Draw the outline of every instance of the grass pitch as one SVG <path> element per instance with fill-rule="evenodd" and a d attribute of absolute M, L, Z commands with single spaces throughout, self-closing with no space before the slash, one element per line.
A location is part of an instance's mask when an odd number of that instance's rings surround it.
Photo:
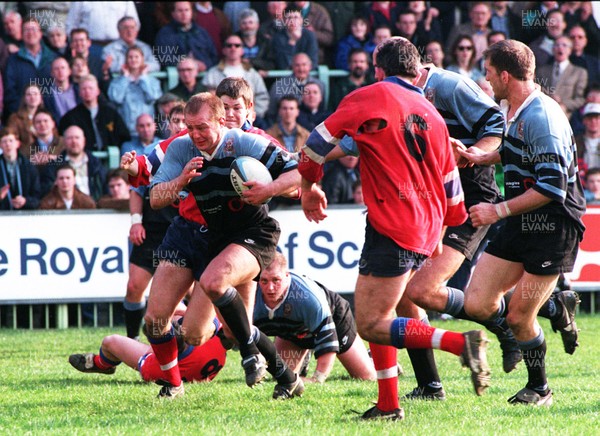
<path fill-rule="evenodd" d="M 482 398 L 473 393 L 468 371 L 460 368 L 458 358 L 448 353 L 435 351 L 439 369 L 448 399 L 444 402 L 405 401 L 406 420 L 399 422 L 361 422 L 351 410 L 364 412 L 378 396 L 376 383 L 350 380 L 338 361 L 332 375 L 324 385 L 308 385 L 302 398 L 281 402 L 270 400 L 274 383 L 267 382 L 251 390 L 245 386 L 238 353 L 229 351 L 227 365 L 212 383 L 187 385 L 185 396 L 174 401 L 155 399 L 159 386 L 142 383 L 137 373 L 121 364 L 114 376 L 79 373 L 70 366 L 67 359 L 71 353 L 97 351 L 103 336 L 116 332 L 106 328 L 41 331 L 0 330 L 0 434 L 166 434 L 269 434 L 273 435 L 304 434 L 423 434 L 532 434 L 594 435 L 600 431 L 600 317 L 579 316 L 580 346 L 573 356 L 565 355 L 559 334 L 553 334 L 547 320 L 540 320 L 548 341 L 547 370 L 551 388 L 554 392 L 554 405 L 548 409 L 508 405 L 506 400 L 526 384 L 526 370 L 522 362 L 512 374 L 503 374 L 501 367 L 501 353 L 496 340 L 490 344 L 488 356 L 492 369 L 492 386 Z M 399 381 L 399 394 L 407 393 L 416 385 L 407 355 L 401 349 L 399 359 L 406 373 Z M 475 328 L 471 322 L 437 322 L 433 325 L 451 330 L 465 331 Z"/>

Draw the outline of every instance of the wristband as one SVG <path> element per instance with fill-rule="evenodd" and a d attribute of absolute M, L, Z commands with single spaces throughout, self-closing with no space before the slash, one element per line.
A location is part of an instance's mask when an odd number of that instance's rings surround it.
<path fill-rule="evenodd" d="M 313 375 L 313 379 L 318 383 L 323 384 L 325 381 L 327 377 L 326 374 L 317 370 L 316 369 Z"/>
<path fill-rule="evenodd" d="M 500 219 L 502 219 L 506 217 L 511 216 L 512 212 L 510 210 L 508 206 L 507 201 L 503 201 L 505 202 L 495 204 L 496 215 L 497 214 Z"/>
<path fill-rule="evenodd" d="M 509 208 L 508 205 L 508 201 L 505 201 L 501 204 L 503 204 L 506 211 L 506 215 L 504 216 L 511 216 L 512 214 L 512 213 Z"/>
<path fill-rule="evenodd" d="M 498 217 L 500 219 L 504 218 L 503 215 L 502 209 L 499 203 L 498 203 L 496 204 L 495 205 L 495 210 Z"/>
<path fill-rule="evenodd" d="M 132 225 L 137 224 L 142 224 L 142 214 L 136 213 L 132 214 L 131 215 L 131 223 Z"/>

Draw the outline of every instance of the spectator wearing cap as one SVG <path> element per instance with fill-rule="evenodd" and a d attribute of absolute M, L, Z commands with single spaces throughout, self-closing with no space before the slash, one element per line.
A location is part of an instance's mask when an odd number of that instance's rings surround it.
<path fill-rule="evenodd" d="M 587 168 L 600 167 L 600 102 L 596 103 L 588 103 L 584 106 L 583 115 L 584 132 L 576 136 L 575 140 L 577 147 L 578 156 L 583 163 Z"/>

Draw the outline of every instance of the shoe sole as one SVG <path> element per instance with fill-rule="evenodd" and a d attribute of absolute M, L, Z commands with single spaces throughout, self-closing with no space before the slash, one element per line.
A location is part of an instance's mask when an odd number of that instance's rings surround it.
<path fill-rule="evenodd" d="M 486 389 L 490 386 L 491 374 L 489 366 L 487 363 L 486 351 L 487 345 L 489 342 L 484 332 L 480 330 L 481 331 L 467 332 L 470 335 L 465 334 L 466 343 L 465 344 L 465 352 L 459 357 L 463 366 L 469 368 L 471 372 L 471 378 L 475 392 L 478 396 L 482 396 Z M 478 342 L 477 346 L 479 353 L 483 358 L 474 359 L 471 352 L 470 344 L 473 340 Z M 475 367 L 473 363 L 475 359 L 479 365 Z"/>
<path fill-rule="evenodd" d="M 506 374 L 512 372 L 523 359 L 521 351 L 513 351 L 503 355 L 503 370 Z"/>
<path fill-rule="evenodd" d="M 555 327 L 551 322 L 552 329 L 555 333 L 560 331 L 564 349 L 566 353 L 572 355 L 579 345 L 578 340 L 578 329 L 575 320 L 575 313 L 577 306 L 580 302 L 578 294 L 574 292 L 568 297 L 564 297 L 565 293 L 561 292 L 556 298 L 560 303 L 568 315 L 568 322 L 566 326 L 562 327 Z M 570 330 L 566 330 L 569 326 Z"/>

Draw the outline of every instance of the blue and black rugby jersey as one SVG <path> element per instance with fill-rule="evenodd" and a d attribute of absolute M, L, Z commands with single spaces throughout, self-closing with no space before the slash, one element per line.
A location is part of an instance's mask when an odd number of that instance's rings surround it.
<path fill-rule="evenodd" d="M 301 339 L 305 341 L 312 341 L 315 357 L 317 358 L 326 353 L 339 351 L 339 343 L 335 325 L 332 317 L 334 300 L 328 293 L 334 293 L 325 289 L 311 279 L 290 272 L 290 283 L 287 293 L 281 303 L 272 310 L 265 305 L 259 285 L 256 295 L 256 300 L 254 310 L 254 325 L 269 336 L 277 336 L 287 340 Z"/>
<path fill-rule="evenodd" d="M 509 122 L 500 150 L 504 170 L 506 199 L 511 199 L 523 194 L 531 188 L 554 201 L 519 217 L 508 218 L 520 221 L 531 218 L 529 222 L 533 222 L 542 214 L 566 216 L 574 220 L 581 231 L 585 229 L 582 218 L 586 208 L 584 195 L 578 172 L 576 145 L 569 122 L 558 103 L 537 89 L 524 102 Z M 508 113 L 508 108 L 503 100 L 502 105 L 503 112 Z"/>
<path fill-rule="evenodd" d="M 447 126 L 450 137 L 460 140 L 465 146 L 469 147 L 481 139 L 488 136 L 501 137 L 504 129 L 504 118 L 497 104 L 471 80 L 456 73 L 432 67 L 429 71 L 423 94 L 435 107 L 443 118 Z M 467 210 L 473 205 L 482 202 L 496 203 L 500 195 L 495 180 L 495 171 L 493 166 L 474 166 L 470 168 L 463 168 L 459 170 Z"/>
<path fill-rule="evenodd" d="M 260 160 L 268 169 L 274 180 L 283 173 L 297 168 L 297 163 L 288 153 L 265 138 L 258 135 L 245 133 L 239 129 L 229 129 L 223 128 L 220 142 L 211 157 L 203 154 L 196 148 L 188 135 L 176 139 L 169 146 L 162 164 L 152 180 L 152 186 L 172 180 L 179 176 L 187 163 L 194 157 L 204 157 L 204 161 L 198 177 L 193 178 L 187 188 L 194 196 L 211 232 L 218 234 L 235 232 L 260 223 L 269 215 L 267 205 L 255 206 L 244 203 L 232 186 L 230 179 L 230 165 L 239 156 L 250 156 Z"/>

